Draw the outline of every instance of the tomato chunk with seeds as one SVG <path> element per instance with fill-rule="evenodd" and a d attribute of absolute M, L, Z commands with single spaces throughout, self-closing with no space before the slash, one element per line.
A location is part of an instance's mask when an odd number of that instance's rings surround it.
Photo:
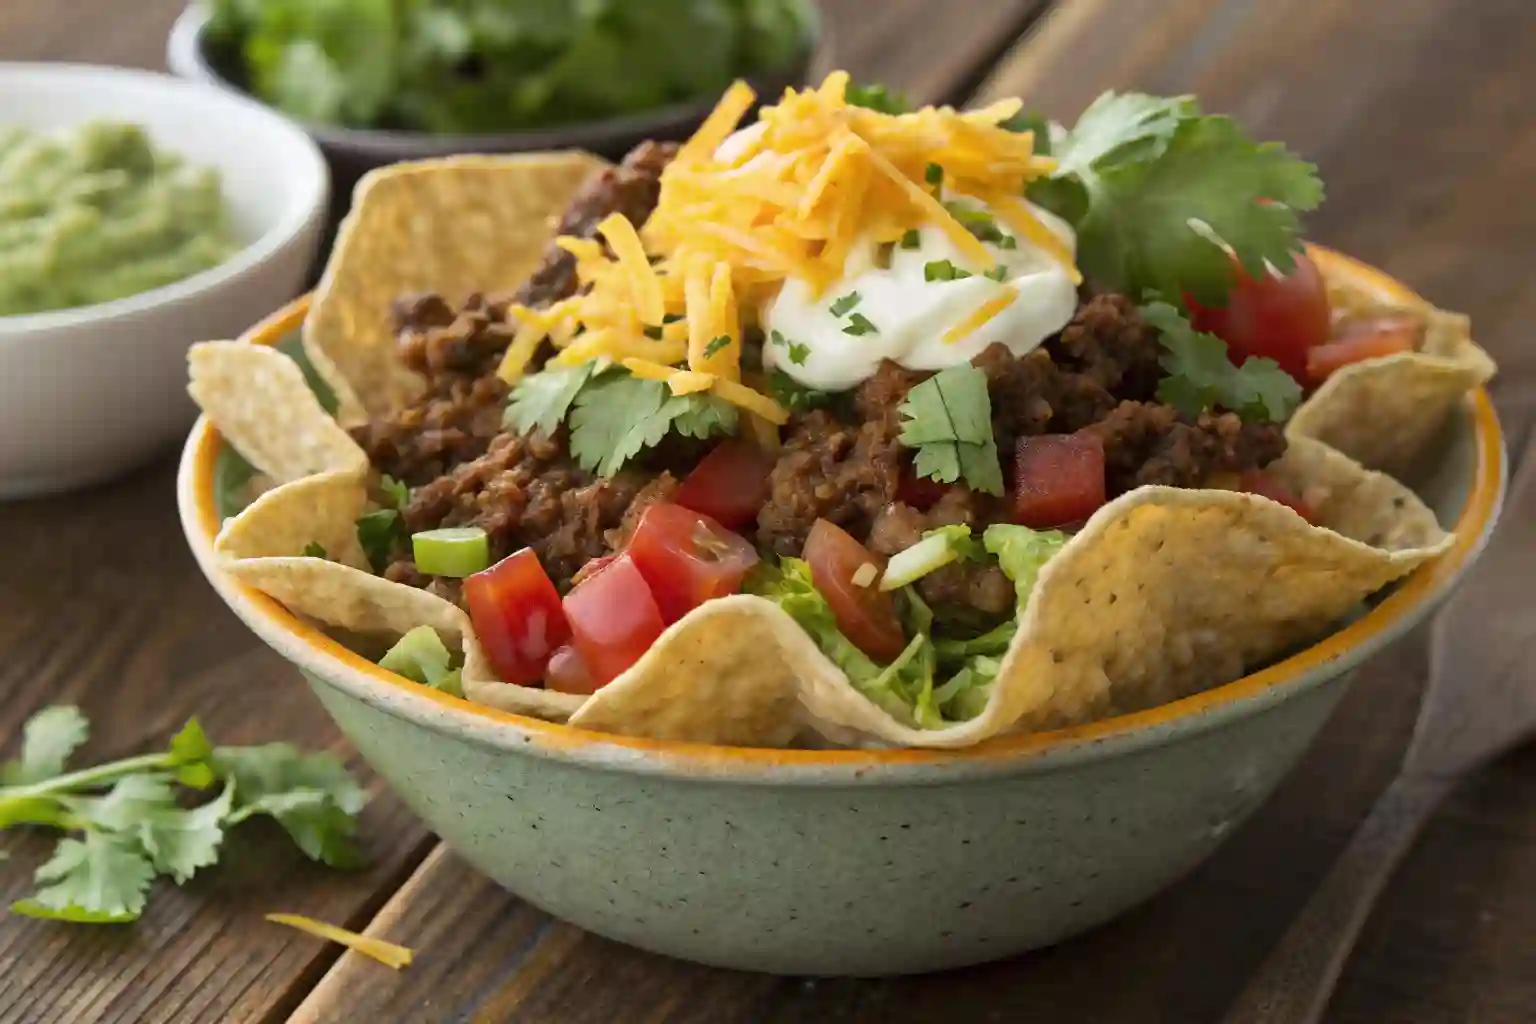
<path fill-rule="evenodd" d="M 572 644 L 566 644 L 552 654 L 545 671 L 546 689 L 567 693 L 587 695 L 595 692 L 598 687 L 580 654 Z"/>
<path fill-rule="evenodd" d="M 1324 280 L 1315 263 L 1304 254 L 1296 254 L 1294 268 L 1286 275 L 1270 272 L 1253 278 L 1240 266 L 1235 266 L 1235 279 L 1224 306 L 1204 307 L 1185 296 L 1194 328 L 1215 334 L 1228 344 L 1233 364 L 1240 365 L 1251 357 L 1270 357 L 1297 381 L 1306 379 L 1308 351 L 1328 341 L 1331 333 L 1331 309 Z"/>
<path fill-rule="evenodd" d="M 808 563 L 816 590 L 826 599 L 840 631 L 863 652 L 879 662 L 893 661 L 905 647 L 906 639 L 890 593 L 880 591 L 873 582 L 861 587 L 854 580 L 864 566 L 873 565 L 881 573 L 886 563 L 848 533 L 826 519 L 817 519 L 808 535 L 803 551 L 804 560 Z"/>
<path fill-rule="evenodd" d="M 650 587 L 628 553 L 620 555 L 599 571 L 589 576 L 566 596 L 563 603 L 574 646 L 590 674 L 594 690 L 608 684 L 637 661 L 666 628 Z"/>
<path fill-rule="evenodd" d="M 1106 502 L 1105 456 L 1102 441 L 1094 435 L 1079 433 L 1034 436 L 1019 438 L 1016 449 L 1014 476 L 1014 522 L 1037 529 L 1061 527 L 1086 520 Z"/>
<path fill-rule="evenodd" d="M 755 520 L 768 496 L 772 459 L 759 447 L 744 441 L 728 440 L 719 444 L 687 475 L 676 495 L 675 504 L 705 514 L 730 529 L 738 529 Z"/>
<path fill-rule="evenodd" d="M 550 655 L 570 638 L 571 633 L 558 592 L 532 549 L 526 548 L 463 580 L 463 591 L 471 620 L 488 659 L 502 681 L 517 684 L 535 683 L 541 678 Z"/>
<path fill-rule="evenodd" d="M 656 502 L 645 510 L 626 550 L 650 588 L 664 621 L 672 624 L 708 600 L 737 593 L 746 574 L 760 561 L 754 546 L 707 515 L 676 504 Z"/>
<path fill-rule="evenodd" d="M 1337 339 L 1310 349 L 1307 354 L 1307 381 L 1316 386 L 1342 367 L 1360 361 L 1414 351 L 1418 344 L 1420 325 L 1413 317 L 1392 316 L 1347 324 Z"/>
<path fill-rule="evenodd" d="M 1310 523 L 1315 523 L 1315 513 L 1302 498 L 1270 474 L 1260 470 L 1248 470 L 1239 475 L 1239 489 L 1264 497 L 1291 508 Z"/>

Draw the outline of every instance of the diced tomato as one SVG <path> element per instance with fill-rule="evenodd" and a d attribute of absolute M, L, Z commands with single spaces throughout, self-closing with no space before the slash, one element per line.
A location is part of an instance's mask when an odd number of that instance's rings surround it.
<path fill-rule="evenodd" d="M 621 674 L 638 660 L 666 628 L 650 588 L 628 553 L 622 554 L 573 589 L 564 599 L 564 612 L 569 623 L 573 643 L 590 674 L 594 689 L 602 687 Z"/>
<path fill-rule="evenodd" d="M 1106 502 L 1105 456 L 1102 441 L 1095 435 L 1079 433 L 1022 437 L 1017 442 L 1014 478 L 1014 522 L 1037 529 L 1058 527 L 1085 520 Z"/>
<path fill-rule="evenodd" d="M 1413 351 L 1417 345 L 1421 325 L 1413 318 L 1404 316 L 1391 316 L 1347 324 L 1337 339 L 1309 350 L 1307 354 L 1307 380 L 1314 385 L 1320 384 L 1330 375 L 1344 366 L 1359 361 Z"/>
<path fill-rule="evenodd" d="M 703 513 L 731 529 L 738 529 L 755 520 L 767 498 L 772 460 L 768 454 L 756 445 L 742 441 L 728 440 L 717 445 L 687 476 L 676 495 L 676 505 Z"/>
<path fill-rule="evenodd" d="M 626 550 L 650 588 L 665 623 L 674 623 L 707 600 L 737 593 L 746 574 L 760 559 L 752 545 L 708 516 L 676 504 L 655 503 L 645 510 Z"/>
<path fill-rule="evenodd" d="M 587 695 L 595 692 L 598 688 L 580 654 L 572 644 L 566 644 L 554 652 L 545 671 L 546 688 L 560 692 Z"/>
<path fill-rule="evenodd" d="M 927 477 L 918 476 L 909 468 L 904 470 L 898 485 L 897 500 L 919 509 L 926 510 L 938 503 L 953 485 L 945 484 Z"/>
<path fill-rule="evenodd" d="M 1309 522 L 1315 522 L 1313 510 L 1297 495 L 1271 475 L 1261 470 L 1247 470 L 1240 475 L 1239 486 L 1241 490 L 1268 498 L 1278 503 L 1288 506 Z"/>
<path fill-rule="evenodd" d="M 1283 276 L 1271 272 L 1255 279 L 1238 265 L 1235 281 L 1224 307 L 1203 307 L 1186 296 L 1193 324 L 1198 330 L 1214 333 L 1228 343 L 1234 363 L 1239 365 L 1251 357 L 1270 357 L 1298 381 L 1306 378 L 1308 350 L 1329 340 L 1331 329 L 1330 307 L 1323 279 L 1313 260 L 1298 253 L 1294 270 Z"/>
<path fill-rule="evenodd" d="M 878 589 L 876 585 L 860 586 L 852 581 L 863 565 L 872 564 L 883 572 L 884 560 L 874 555 L 851 535 L 827 520 L 819 519 L 813 524 L 803 550 L 803 557 L 809 565 L 815 587 L 827 601 L 840 631 L 867 655 L 881 662 L 891 661 L 901 653 L 907 643 L 891 595 Z"/>
<path fill-rule="evenodd" d="M 463 591 L 475 631 L 493 668 L 504 682 L 518 684 L 530 684 L 540 679 L 551 653 L 572 636 L 558 593 L 532 549 L 524 548 L 490 567 L 463 580 Z"/>

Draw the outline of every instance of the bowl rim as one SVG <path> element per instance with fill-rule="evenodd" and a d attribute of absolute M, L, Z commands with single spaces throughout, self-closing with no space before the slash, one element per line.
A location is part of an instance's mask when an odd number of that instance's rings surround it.
<path fill-rule="evenodd" d="M 191 3 L 176 18 L 167 39 L 166 62 L 174 74 L 206 84 L 257 103 L 290 120 L 325 147 L 383 161 L 491 150 L 535 151 L 548 149 L 593 148 L 614 137 L 646 136 L 702 118 L 718 101 L 718 93 L 630 113 L 502 132 L 443 133 L 406 129 L 357 128 L 286 116 L 219 71 L 203 52 L 203 34 L 210 16 L 201 4 Z M 792 62 L 784 68 L 745 76 L 761 96 L 787 85 L 798 85 L 827 46 L 828 29 L 818 4 L 812 2 L 812 29 Z"/>
<path fill-rule="evenodd" d="M 237 108 L 259 120 L 270 133 L 287 139 L 298 162 L 290 174 L 300 193 L 271 224 L 220 263 L 177 281 L 127 296 L 93 304 L 21 314 L 0 315 L 0 343 L 41 331 L 74 328 L 141 313 L 216 289 L 262 265 L 301 234 L 325 212 L 330 196 L 330 170 L 314 140 L 289 120 L 253 100 L 191 80 L 159 72 L 117 66 L 70 63 L 0 61 L 0 78 L 17 75 L 79 86 L 93 83 L 131 82 L 148 88 L 182 92 L 200 102 Z"/>
<path fill-rule="evenodd" d="M 189 433 L 178 476 L 178 500 L 184 531 L 202 570 L 226 602 L 249 627 L 304 674 L 395 717 L 490 748 L 626 772 L 750 784 L 801 785 L 934 782 L 1052 768 L 1146 748 L 1256 714 L 1344 674 L 1425 618 L 1476 560 L 1499 517 L 1508 476 L 1502 429 L 1487 390 L 1480 386 L 1468 396 L 1476 457 L 1472 481 L 1448 551 L 1402 579 L 1390 595 L 1362 616 L 1301 651 L 1235 681 L 1154 708 L 1061 729 L 995 737 L 971 747 L 955 749 L 909 748 L 798 749 L 739 747 L 620 736 L 519 715 L 452 696 L 388 672 L 302 620 L 272 598 L 220 571 L 212 545 L 221 523 L 214 497 L 214 467 L 222 441 L 204 415 Z M 1402 303 L 1421 301 L 1413 291 L 1380 271 L 1324 247 L 1311 245 L 1308 252 L 1321 264 L 1345 268 Z M 270 345 L 300 327 L 309 302 L 306 295 L 254 326 L 240 340 Z"/>

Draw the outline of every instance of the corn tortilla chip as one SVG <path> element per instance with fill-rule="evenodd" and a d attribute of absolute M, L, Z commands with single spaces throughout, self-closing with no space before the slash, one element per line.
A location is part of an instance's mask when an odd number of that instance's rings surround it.
<path fill-rule="evenodd" d="M 364 452 L 321 406 L 294 360 L 271 348 L 239 342 L 222 341 L 198 343 L 189 350 L 189 392 L 231 446 L 255 468 L 278 484 L 333 470 L 349 470 L 362 475 L 369 463 Z"/>
<path fill-rule="evenodd" d="M 456 304 L 474 292 L 489 293 L 512 290 L 530 274 L 553 235 L 555 220 L 590 174 L 606 164 L 597 157 L 577 152 L 500 156 L 462 156 L 394 165 L 370 172 L 360 182 L 303 328 L 304 345 L 314 367 L 338 393 L 338 419 L 348 427 L 401 406 L 423 391 L 423 380 L 398 360 L 390 318 L 393 301 L 410 292 L 441 292 Z"/>
<path fill-rule="evenodd" d="M 1409 470 L 1439 435 L 1452 411 L 1468 392 L 1492 378 L 1497 368 L 1491 357 L 1472 340 L 1468 317 L 1438 309 L 1418 298 L 1405 304 L 1398 293 L 1385 293 L 1374 277 L 1361 272 L 1354 263 L 1333 258 L 1321 262 L 1333 310 L 1356 314 L 1409 313 L 1424 323 L 1425 333 L 1422 350 L 1358 362 L 1337 370 L 1298 409 L 1287 426 L 1288 437 L 1310 437 L 1326 443 L 1370 468 L 1399 473 Z"/>

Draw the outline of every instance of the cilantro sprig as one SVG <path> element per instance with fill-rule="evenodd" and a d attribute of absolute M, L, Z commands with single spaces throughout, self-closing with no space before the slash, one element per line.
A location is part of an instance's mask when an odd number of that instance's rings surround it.
<path fill-rule="evenodd" d="M 68 759 L 88 736 L 89 723 L 77 707 L 59 706 L 38 711 L 25 725 L 21 755 L 0 768 L 0 830 L 23 825 L 53 828 L 66 832 L 50 858 L 34 874 L 41 888 L 31 897 L 12 904 L 14 914 L 79 923 L 125 923 L 140 917 L 154 879 L 165 875 L 181 885 L 200 870 L 216 864 L 229 831 L 243 821 L 262 815 L 274 818 L 310 858 L 336 867 L 357 867 L 363 862 L 354 842 L 357 817 L 368 797 L 339 762 L 328 754 L 306 754 L 284 743 L 250 747 L 214 747 L 194 718 L 175 736 L 165 751 L 67 772 Z M 183 807 L 177 786 L 204 791 L 217 788 L 216 796 L 196 806 Z"/>
<path fill-rule="evenodd" d="M 1051 176 L 1031 184 L 1029 198 L 1071 221 L 1078 232 L 1078 266 L 1097 286 L 1131 295 L 1191 296 L 1208 305 L 1221 305 L 1235 277 L 1229 251 L 1252 276 L 1264 273 L 1266 263 L 1285 273 L 1302 247 L 1298 214 L 1316 208 L 1324 192 L 1314 167 L 1274 143 L 1256 143 L 1230 118 L 1202 114 L 1193 98 L 1104 93 L 1084 113 L 1074 128 L 1051 147 L 1058 166 Z"/>
<path fill-rule="evenodd" d="M 905 421 L 900 439 L 905 446 L 917 449 L 914 467 L 918 475 L 949 484 L 962 480 L 974 490 L 1001 496 L 1004 490 L 1002 473 L 992 427 L 986 376 L 981 370 L 969 365 L 950 367 L 912 388 L 899 410 Z"/>
<path fill-rule="evenodd" d="M 706 392 L 674 396 L 663 381 L 638 378 L 607 360 L 595 360 L 572 367 L 550 368 L 524 378 L 515 388 L 505 414 L 505 425 L 521 433 L 552 433 L 564 422 L 570 427 L 570 453 L 581 467 L 608 478 L 646 449 L 655 447 L 671 432 L 698 439 L 737 432 L 739 419 L 736 407 Z"/>
<path fill-rule="evenodd" d="M 1302 389 L 1296 381 L 1271 358 L 1250 358 L 1237 367 L 1230 360 L 1227 344 L 1215 335 L 1197 331 L 1178 309 L 1166 302 L 1151 302 L 1141 308 L 1142 318 L 1160 332 L 1165 352 L 1160 361 L 1167 374 L 1159 384 L 1157 399 L 1191 417 L 1216 406 L 1232 410 L 1247 420 L 1280 422 L 1288 419 L 1302 398 Z"/>

